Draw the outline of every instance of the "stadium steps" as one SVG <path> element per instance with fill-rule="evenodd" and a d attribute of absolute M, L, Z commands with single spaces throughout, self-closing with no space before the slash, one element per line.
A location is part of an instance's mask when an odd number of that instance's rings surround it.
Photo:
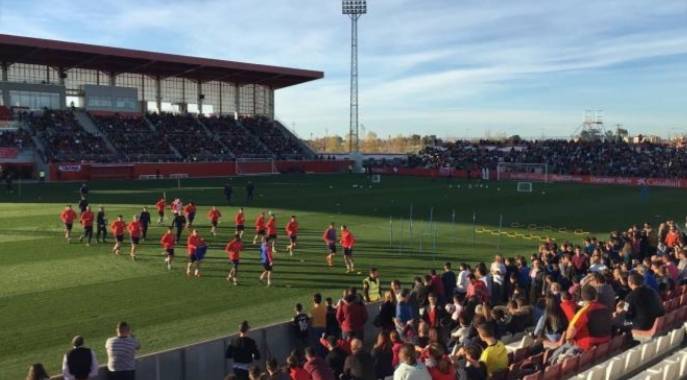
<path fill-rule="evenodd" d="M 143 119 L 150 129 L 154 132 L 158 132 L 156 127 L 155 126 L 146 115 L 142 115 Z M 179 151 L 173 145 L 168 143 L 168 145 L 172 151 L 179 160 L 183 159 L 183 157 Z"/>
<path fill-rule="evenodd" d="M 275 158 L 275 154 L 274 153 L 259 137 L 252 133 L 249 129 L 244 126 L 240 120 L 241 119 L 237 119 L 235 122 L 237 126 L 241 128 L 245 131 L 247 135 L 251 136 L 255 144 L 259 145 L 274 158 Z"/>
<path fill-rule="evenodd" d="M 217 135 L 212 133 L 210 129 L 198 118 L 196 118 L 198 117 L 194 118 L 198 125 L 200 125 L 209 137 L 215 141 L 223 147 L 226 151 L 230 152 L 231 156 L 235 158 L 236 156 L 235 154 L 230 147 L 225 144 Z"/>
<path fill-rule="evenodd" d="M 76 120 L 83 129 L 89 133 L 93 135 L 101 137 L 104 142 L 109 150 L 118 154 L 121 154 L 115 147 L 104 132 L 99 129 L 93 120 L 87 112 L 83 110 L 74 110 L 74 115 Z"/>
<path fill-rule="evenodd" d="M 31 137 L 33 143 L 34 149 L 34 163 L 38 172 L 49 173 L 49 166 L 44 152 L 46 151 L 45 147 L 41 139 L 37 136 L 35 131 L 24 121 L 20 121 L 18 125 L 19 127 L 28 131 Z"/>
<path fill-rule="evenodd" d="M 291 130 L 283 123 L 274 118 L 273 123 L 284 135 L 292 138 L 296 140 L 301 148 L 304 154 L 305 158 L 311 159 L 319 155 L 295 133 L 297 132 Z"/>

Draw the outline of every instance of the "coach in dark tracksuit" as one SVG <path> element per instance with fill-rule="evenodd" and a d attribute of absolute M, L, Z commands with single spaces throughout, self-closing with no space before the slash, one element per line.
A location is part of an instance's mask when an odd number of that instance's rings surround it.
<path fill-rule="evenodd" d="M 98 212 L 96 216 L 97 231 L 96 236 L 96 242 L 100 242 L 105 243 L 107 235 L 107 226 L 108 226 L 106 217 L 105 212 L 103 207 L 100 207 Z"/>
<path fill-rule="evenodd" d="M 179 242 L 181 238 L 181 235 L 186 224 L 186 219 L 182 213 L 176 213 L 172 221 L 172 227 L 176 229 L 176 243 L 180 243 Z"/>
<path fill-rule="evenodd" d="M 147 207 L 143 207 L 141 214 L 140 212 L 139 221 L 140 222 L 142 229 L 142 236 L 143 240 L 147 240 L 147 235 L 148 229 L 151 219 L 150 213 L 148 212 Z"/>
<path fill-rule="evenodd" d="M 72 341 L 73 348 L 64 355 L 62 369 L 63 375 L 65 380 L 87 380 L 96 377 L 98 373 L 98 365 L 94 351 L 84 346 L 84 339 L 80 336 L 75 336 Z"/>

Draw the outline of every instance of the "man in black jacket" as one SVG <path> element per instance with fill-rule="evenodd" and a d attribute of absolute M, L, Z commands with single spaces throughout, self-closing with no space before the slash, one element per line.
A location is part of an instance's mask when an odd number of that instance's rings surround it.
<path fill-rule="evenodd" d="M 94 351 L 84 346 L 84 339 L 80 336 L 75 336 L 72 341 L 73 348 L 64 355 L 62 369 L 63 375 L 65 380 L 85 380 L 96 377 L 98 373 L 98 365 Z"/>
<path fill-rule="evenodd" d="M 107 225 L 108 227 L 107 219 L 105 213 L 104 207 L 101 206 L 96 216 L 96 223 L 97 227 L 96 238 L 96 242 L 100 242 L 105 243 L 107 234 Z"/>
<path fill-rule="evenodd" d="M 225 358 L 229 359 L 233 359 L 233 371 L 237 380 L 249 380 L 249 370 L 254 360 L 260 360 L 260 354 L 256 342 L 247 335 L 249 331 L 250 327 L 247 321 L 243 321 L 240 325 L 239 330 L 239 337 L 234 339 L 228 347 L 225 353 Z"/>
<path fill-rule="evenodd" d="M 659 297 L 655 290 L 645 285 L 643 276 L 636 272 L 632 272 L 628 278 L 628 286 L 632 289 L 624 301 L 629 305 L 625 317 L 626 321 L 631 322 L 633 329 L 648 330 L 652 328 L 656 318 L 664 314 L 664 310 Z"/>
<path fill-rule="evenodd" d="M 340 378 L 344 368 L 344 364 L 346 360 L 347 354 L 340 346 L 339 348 L 337 337 L 333 335 L 329 335 L 326 339 L 326 349 L 329 351 L 326 355 L 325 360 L 334 373 L 335 377 L 338 379 Z"/>
<path fill-rule="evenodd" d="M 376 372 L 374 366 L 374 361 L 370 353 L 363 348 L 363 342 L 359 339 L 356 338 L 351 341 L 351 354 L 345 359 L 343 374 L 343 378 L 349 380 L 376 380 Z"/>

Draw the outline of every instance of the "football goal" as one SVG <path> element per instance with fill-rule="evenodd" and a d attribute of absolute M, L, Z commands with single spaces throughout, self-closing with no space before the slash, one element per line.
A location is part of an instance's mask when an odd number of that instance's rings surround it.
<path fill-rule="evenodd" d="M 533 186 L 532 182 L 518 182 L 517 185 L 517 192 L 531 193 L 533 190 Z"/>

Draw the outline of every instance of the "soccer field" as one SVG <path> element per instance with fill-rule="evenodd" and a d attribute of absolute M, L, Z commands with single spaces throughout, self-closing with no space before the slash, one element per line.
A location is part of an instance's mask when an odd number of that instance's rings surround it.
<path fill-rule="evenodd" d="M 0 379 L 20 379 L 32 362 L 43 362 L 51 373 L 56 373 L 72 336 L 82 334 L 88 345 L 96 349 L 100 363 L 105 362 L 104 340 L 113 333 L 116 321 L 128 320 L 143 345 L 142 354 L 232 333 L 240 321 L 248 318 L 254 327 L 288 319 L 297 301 L 308 305 L 314 292 L 338 297 L 344 287 L 360 284 L 369 266 L 379 267 L 383 284 L 398 278 L 407 287 L 412 277 L 449 260 L 454 263 L 488 261 L 498 252 L 507 256 L 533 254 L 539 239 L 549 235 L 559 241 L 580 242 L 588 232 L 604 239 L 610 231 L 646 221 L 654 223 L 670 218 L 682 223 L 687 212 L 682 190 L 653 188 L 645 194 L 633 187 L 560 184 L 535 184 L 533 193 L 516 193 L 516 183 L 484 183 L 442 179 L 383 177 L 381 184 L 370 184 L 366 177 L 353 175 L 281 176 L 250 178 L 256 185 L 256 200 L 246 205 L 243 188 L 249 178 L 183 180 L 179 189 L 176 181 L 90 182 L 90 205 L 104 205 L 110 222 L 120 213 L 128 220 L 146 204 L 155 218 L 153 204 L 164 191 L 169 199 L 176 197 L 198 203 L 197 226 L 210 245 L 200 279 L 187 279 L 183 272 L 185 251 L 178 246 L 176 267 L 170 272 L 165 268 L 158 241 L 164 228 L 154 223 L 135 263 L 127 257 L 128 243 L 124 244 L 123 255 L 117 258 L 110 252 L 112 244 L 87 246 L 64 241 L 58 215 L 66 203 L 77 204 L 79 184 L 28 184 L 11 194 L 0 191 L 0 334 Z M 257 211 L 270 209 L 277 214 L 280 236 L 272 288 L 265 288 L 256 280 L 260 272 L 257 248 L 249 245 L 243 254 L 238 288 L 224 281 L 229 266 L 222 248 L 233 232 L 233 216 L 238 206 L 245 206 L 248 226 L 252 226 Z M 347 224 L 359 241 L 354 254 L 359 274 L 346 275 L 339 255 L 336 269 L 326 269 L 322 232 L 328 223 Z M 301 228 L 297 256 L 288 257 L 283 227 L 291 214 L 297 215 Z M 225 216 L 217 238 L 210 237 L 206 214 L 211 205 L 217 205 Z M 234 204 L 227 205 L 221 189 L 227 181 L 234 186 Z M 253 229 L 248 227 L 245 238 L 252 239 Z M 82 229 L 75 225 L 74 232 L 78 236 Z"/>

